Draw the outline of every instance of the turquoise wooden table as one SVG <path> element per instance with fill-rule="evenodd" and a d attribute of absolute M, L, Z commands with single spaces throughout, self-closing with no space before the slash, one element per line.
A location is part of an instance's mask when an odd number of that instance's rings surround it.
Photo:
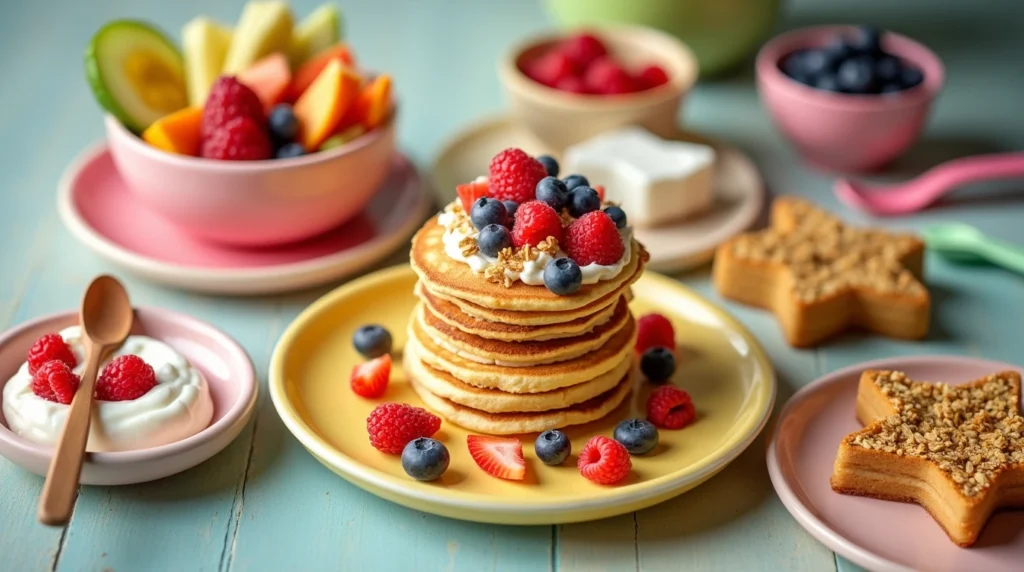
<path fill-rule="evenodd" d="M 848 570 L 855 569 L 805 533 L 788 514 L 772 491 L 765 467 L 763 437 L 720 475 L 684 496 L 640 512 L 598 522 L 554 527 L 500 527 L 448 520 L 395 506 L 350 486 L 311 458 L 284 428 L 264 392 L 254 421 L 229 448 L 197 468 L 144 486 L 82 489 L 72 522 L 66 529 L 43 528 L 33 517 L 42 479 L 0 459 L 0 570 L 240 570 L 460 570 L 471 571 Z M 233 22 L 242 2 L 199 0 L 45 0 L 2 3 L 0 18 L 0 330 L 36 316 L 74 307 L 91 276 L 109 269 L 63 230 L 54 209 L 56 183 L 62 169 L 84 147 L 101 137 L 100 114 L 83 81 L 81 53 L 90 35 L 107 19 L 126 16 L 148 18 L 173 31 L 200 11 Z M 365 63 L 394 73 L 404 108 L 400 127 L 402 147 L 422 166 L 427 164 L 444 140 L 481 115 L 500 111 L 503 103 L 493 64 L 505 46 L 521 35 L 548 25 L 540 5 L 532 1 L 416 0 L 342 0 L 350 36 Z M 1024 4 L 1017 1 L 893 3 L 886 0 L 790 1 L 784 27 L 843 22 L 866 22 L 900 31 L 933 46 L 948 65 L 948 82 L 923 141 L 893 168 L 900 175 L 911 175 L 936 162 L 963 154 L 1024 148 L 1024 80 L 1019 59 L 1024 50 Z M 679 276 L 680 280 L 728 308 L 760 337 L 778 371 L 780 405 L 799 387 L 834 369 L 866 359 L 905 354 L 952 353 L 1024 363 L 1024 282 L 1021 277 L 988 267 L 959 268 L 930 255 L 925 264 L 935 298 L 934 325 L 927 341 L 914 343 L 851 335 L 817 350 L 795 351 L 782 343 L 774 319 L 766 313 L 724 302 L 710 289 L 707 268 Z M 777 136 L 757 102 L 749 70 L 732 79 L 697 87 L 685 116 L 695 129 L 744 147 L 759 164 L 771 191 L 804 194 L 860 223 L 867 220 L 843 210 L 830 195 L 831 177 L 806 170 Z M 328 288 L 275 297 L 239 299 L 193 295 L 127 279 L 134 301 L 176 309 L 207 319 L 236 337 L 250 353 L 263 378 L 274 343 L 291 318 Z M 1024 195 L 1020 184 L 978 187 L 957 195 L 952 204 L 888 224 L 905 229 L 952 218 L 976 224 L 1003 239 L 1024 244 Z M 296 1 L 297 11 L 307 13 L 317 0 Z M 399 252 L 379 266 L 403 261 Z"/>

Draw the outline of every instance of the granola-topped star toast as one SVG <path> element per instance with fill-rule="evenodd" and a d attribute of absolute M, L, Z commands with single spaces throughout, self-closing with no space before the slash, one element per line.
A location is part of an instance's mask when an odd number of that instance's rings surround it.
<path fill-rule="evenodd" d="M 900 371 L 864 371 L 859 382 L 856 409 L 857 418 L 867 427 L 848 436 L 840 443 L 831 481 L 832 489 L 841 493 L 902 502 L 915 502 L 927 509 L 953 542 L 963 547 L 972 546 L 993 511 L 1001 507 L 1024 507 L 1024 420 L 1020 413 L 1021 374 L 1011 371 L 995 373 L 963 385 L 954 386 L 913 381 Z"/>
<path fill-rule="evenodd" d="M 773 202 L 771 226 L 766 230 L 742 234 L 723 244 L 717 249 L 713 270 L 714 284 L 721 295 L 752 305 L 769 309 L 777 316 L 788 342 L 797 347 L 812 346 L 850 327 L 858 327 L 891 337 L 915 339 L 926 335 L 929 323 L 930 295 L 921 282 L 924 246 L 915 236 L 847 226 L 839 219 L 798 197 L 780 197 Z"/>

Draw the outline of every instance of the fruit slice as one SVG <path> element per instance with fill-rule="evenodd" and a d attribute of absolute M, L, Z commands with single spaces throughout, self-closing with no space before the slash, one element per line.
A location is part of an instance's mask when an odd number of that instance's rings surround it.
<path fill-rule="evenodd" d="M 141 132 L 158 119 L 185 107 L 187 103 L 183 59 L 176 47 L 162 32 L 145 23 L 132 20 L 117 20 L 104 25 L 93 37 L 86 50 L 85 57 L 86 77 L 99 104 L 132 131 Z"/>
<path fill-rule="evenodd" d="M 275 52 L 286 52 L 291 45 L 292 17 L 287 3 L 279 0 L 272 1 L 252 1 L 246 4 L 238 23 L 230 46 L 227 53 L 222 73 L 227 74 L 238 74 L 265 56 Z"/>
<path fill-rule="evenodd" d="M 392 364 L 391 354 L 386 354 L 355 366 L 351 374 L 350 383 L 352 390 L 358 395 L 368 398 L 377 398 L 384 394 L 388 385 Z"/>
<path fill-rule="evenodd" d="M 470 454 L 479 467 L 491 475 L 502 479 L 515 480 L 524 480 L 526 468 L 522 450 L 522 445 L 520 439 L 475 435 L 467 435 L 467 443 Z"/>
<path fill-rule="evenodd" d="M 354 66 L 354 59 L 349 48 L 346 44 L 338 44 L 318 54 L 299 67 L 293 75 L 292 83 L 289 87 L 287 99 L 295 102 L 309 87 L 331 61 L 337 60 L 349 67 Z"/>
<path fill-rule="evenodd" d="M 357 124 L 347 128 L 333 135 L 327 139 L 320 145 L 319 150 L 324 151 L 339 147 L 353 140 L 366 133 L 366 129 L 361 125 Z"/>
<path fill-rule="evenodd" d="M 145 141 L 156 148 L 172 153 L 193 156 L 199 156 L 201 140 L 202 107 L 187 107 L 157 120 L 144 131 L 142 136 Z"/>
<path fill-rule="evenodd" d="M 358 93 L 360 80 L 348 67 L 343 65 L 340 60 L 332 60 L 294 105 L 294 113 L 301 123 L 298 139 L 308 151 L 316 150 L 325 139 L 334 131 L 341 119 L 353 103 Z"/>
<path fill-rule="evenodd" d="M 317 8 L 293 29 L 291 45 L 289 54 L 292 65 L 297 67 L 303 63 L 310 57 L 328 48 L 342 40 L 343 28 L 343 20 L 339 9 L 336 4 L 329 2 Z"/>
<path fill-rule="evenodd" d="M 232 30 L 206 17 L 196 17 L 182 28 L 182 38 L 187 84 L 189 105 L 201 107 L 205 102 L 212 84 L 220 75 L 232 37 Z"/>
<path fill-rule="evenodd" d="M 391 110 L 391 79 L 389 75 L 385 74 L 376 77 L 362 88 L 354 104 L 341 123 L 340 128 L 345 129 L 354 125 L 362 125 L 368 131 L 373 129 L 385 121 Z"/>
<path fill-rule="evenodd" d="M 291 81 L 291 74 L 287 58 L 282 53 L 274 53 L 262 59 L 246 70 L 237 75 L 237 79 L 251 89 L 259 98 L 267 114 L 273 106 L 283 100 L 283 96 Z"/>
<path fill-rule="evenodd" d="M 489 196 L 489 184 L 487 181 L 481 182 L 474 182 L 458 185 L 456 189 L 459 199 L 464 210 L 467 214 L 471 212 L 473 204 L 480 198 Z"/>

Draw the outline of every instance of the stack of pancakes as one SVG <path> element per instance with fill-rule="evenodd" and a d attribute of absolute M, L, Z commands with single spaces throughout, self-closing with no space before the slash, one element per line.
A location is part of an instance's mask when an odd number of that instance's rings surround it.
<path fill-rule="evenodd" d="M 433 218 L 417 234 L 412 241 L 411 262 L 419 277 L 415 292 L 420 300 L 409 322 L 409 339 L 403 355 L 406 374 L 427 406 L 448 420 L 473 431 L 491 434 L 511 434 L 535 432 L 593 421 L 613 411 L 630 393 L 636 326 L 628 305 L 631 284 L 639 278 L 649 254 L 634 239 L 629 262 L 615 278 L 584 286 L 570 296 L 557 296 L 542 286 L 531 286 L 516 280 L 509 286 L 488 281 L 465 264 L 446 255 L 442 241 L 444 228 Z"/>

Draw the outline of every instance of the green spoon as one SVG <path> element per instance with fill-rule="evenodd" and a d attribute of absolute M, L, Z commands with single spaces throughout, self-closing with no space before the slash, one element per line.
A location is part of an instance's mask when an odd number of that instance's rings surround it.
<path fill-rule="evenodd" d="M 1024 247 L 1014 245 L 992 239 L 973 226 L 960 223 L 946 223 L 924 229 L 923 234 L 925 242 L 929 248 L 954 261 L 966 263 L 976 263 L 987 262 L 1024 275 Z"/>

